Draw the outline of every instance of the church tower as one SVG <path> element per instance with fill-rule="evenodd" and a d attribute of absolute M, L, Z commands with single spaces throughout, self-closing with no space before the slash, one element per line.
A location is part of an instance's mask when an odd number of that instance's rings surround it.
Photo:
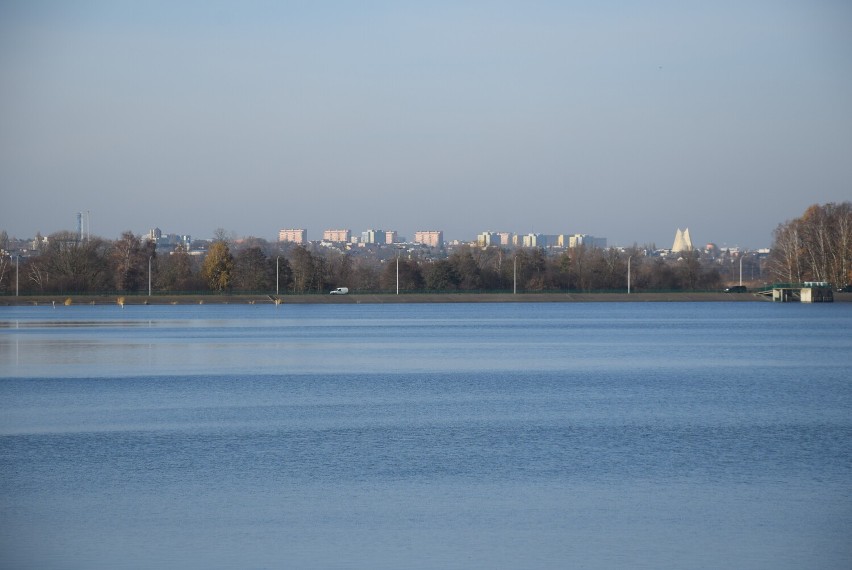
<path fill-rule="evenodd" d="M 680 253 L 686 251 L 693 251 L 693 246 L 688 228 L 682 231 L 678 227 L 672 249 L 672 253 Z"/>

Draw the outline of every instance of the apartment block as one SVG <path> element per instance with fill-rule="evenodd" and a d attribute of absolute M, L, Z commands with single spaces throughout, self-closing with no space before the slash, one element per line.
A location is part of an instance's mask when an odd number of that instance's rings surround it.
<path fill-rule="evenodd" d="M 351 241 L 351 231 L 347 229 L 342 229 L 338 230 L 324 230 L 323 235 L 323 241 L 329 242 L 342 243 L 347 243 Z"/>
<path fill-rule="evenodd" d="M 588 248 L 599 248 L 603 249 L 607 247 L 607 242 L 606 238 L 597 238 L 593 236 L 584 234 L 576 234 L 569 236 L 569 247 L 574 248 L 582 246 Z"/>
<path fill-rule="evenodd" d="M 547 246 L 547 241 L 546 237 L 542 234 L 537 234 L 529 233 L 529 234 L 522 236 L 522 247 L 537 247 L 542 248 Z"/>
<path fill-rule="evenodd" d="M 382 230 L 369 229 L 361 233 L 361 243 L 366 244 L 383 244 L 387 243 L 386 232 Z"/>
<path fill-rule="evenodd" d="M 419 231 L 415 232 L 415 237 L 414 242 L 436 248 L 442 248 L 444 243 L 443 236 L 443 232 L 435 230 L 427 230 L 425 231 Z"/>
<path fill-rule="evenodd" d="M 481 247 L 498 246 L 503 245 L 501 241 L 501 234 L 494 232 L 487 231 L 480 233 L 477 237 L 477 245 Z"/>
<path fill-rule="evenodd" d="M 477 244 L 484 247 L 491 246 L 513 246 L 518 245 L 517 237 L 511 232 L 494 232 L 489 231 L 481 233 L 477 237 Z"/>
<path fill-rule="evenodd" d="M 513 233 L 509 232 L 496 232 L 499 237 L 499 241 L 500 245 L 504 246 L 508 246 L 512 244 Z"/>
<path fill-rule="evenodd" d="M 279 242 L 289 242 L 299 244 L 303 244 L 307 243 L 307 229 L 281 229 L 279 232 Z"/>

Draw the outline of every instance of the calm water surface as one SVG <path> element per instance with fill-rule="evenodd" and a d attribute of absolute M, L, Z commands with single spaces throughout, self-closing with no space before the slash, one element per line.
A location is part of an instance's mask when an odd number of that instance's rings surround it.
<path fill-rule="evenodd" d="M 590 303 L 584 304 L 290 305 L 0 308 L 0 568 L 806 568 L 852 569 L 852 304 L 814 305 L 758 303 Z"/>

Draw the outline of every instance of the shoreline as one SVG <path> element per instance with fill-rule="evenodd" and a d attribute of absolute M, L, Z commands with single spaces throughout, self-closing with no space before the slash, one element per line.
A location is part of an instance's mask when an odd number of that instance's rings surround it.
<path fill-rule="evenodd" d="M 119 305 L 123 296 L 123 305 L 188 305 L 211 304 L 275 304 L 276 297 L 283 304 L 390 304 L 413 303 L 530 303 L 601 302 L 772 302 L 771 299 L 751 293 L 695 292 L 641 293 L 566 293 L 405 293 L 397 295 L 392 293 L 333 295 L 310 294 L 300 295 L 218 295 L 214 294 L 180 295 L 76 295 L 8 296 L 0 297 L 0 306 L 87 305 Z M 852 302 L 852 293 L 835 292 L 833 302 Z"/>

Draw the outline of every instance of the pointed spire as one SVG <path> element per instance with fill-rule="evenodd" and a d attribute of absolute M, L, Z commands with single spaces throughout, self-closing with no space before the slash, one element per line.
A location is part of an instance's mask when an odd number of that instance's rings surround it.
<path fill-rule="evenodd" d="M 689 233 L 689 229 L 687 227 L 683 233 L 683 240 L 686 251 L 691 251 L 693 250 L 693 246 L 691 238 Z"/>
<path fill-rule="evenodd" d="M 686 251 L 692 251 L 693 247 L 688 227 L 683 231 L 678 228 L 676 234 L 673 246 L 672 247 L 672 252 L 678 253 Z"/>
<path fill-rule="evenodd" d="M 683 247 L 683 236 L 682 231 L 678 227 L 672 248 L 672 252 L 680 252 Z"/>

